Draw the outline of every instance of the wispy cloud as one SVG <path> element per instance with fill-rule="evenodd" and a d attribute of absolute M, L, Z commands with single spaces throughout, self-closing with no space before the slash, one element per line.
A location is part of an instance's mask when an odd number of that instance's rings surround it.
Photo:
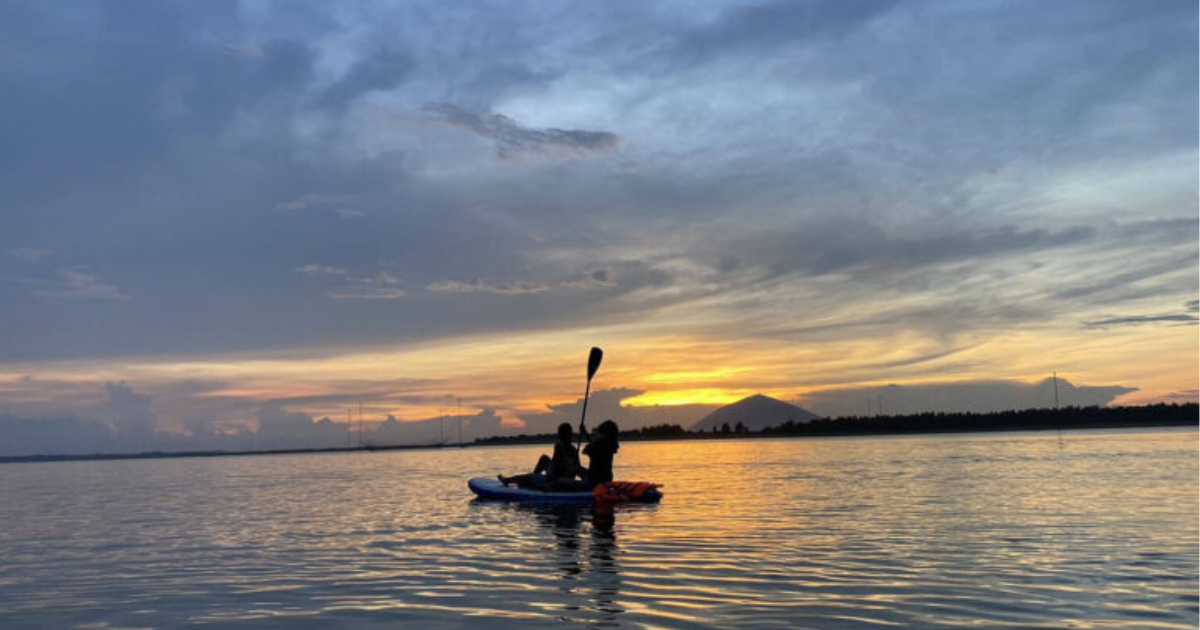
<path fill-rule="evenodd" d="M 276 209 L 280 211 L 297 211 L 304 210 L 315 207 L 326 207 L 331 205 L 348 203 L 352 198 L 348 196 L 320 194 L 318 193 L 306 193 L 290 201 L 277 204 Z"/>
<path fill-rule="evenodd" d="M 333 108 L 343 107 L 359 97 L 373 91 L 383 91 L 393 88 L 402 82 L 416 64 L 413 59 L 393 51 L 382 50 L 375 52 L 356 63 L 341 77 L 322 91 L 317 99 L 317 104 L 322 107 Z"/>
<path fill-rule="evenodd" d="M 45 249 L 30 247 L 20 247 L 6 250 L 5 253 L 11 258 L 19 262 L 29 264 L 38 263 L 53 253 Z"/>
<path fill-rule="evenodd" d="M 345 269 L 339 267 L 314 264 L 306 264 L 294 270 L 303 275 L 310 277 L 335 276 L 342 276 L 347 273 Z"/>
<path fill-rule="evenodd" d="M 617 286 L 609 269 L 595 269 L 584 274 L 579 278 L 566 280 L 556 283 L 532 282 L 507 282 L 499 283 L 484 279 L 461 280 L 453 279 L 438 280 L 427 285 L 426 290 L 433 293 L 485 293 L 507 295 L 535 294 L 564 289 L 612 288 Z"/>
<path fill-rule="evenodd" d="M 127 295 L 114 285 L 102 281 L 95 275 L 84 268 L 78 267 L 59 270 L 57 279 L 49 281 L 36 281 L 42 286 L 33 293 L 39 297 L 56 298 L 99 299 L 105 300 L 118 299 L 129 299 Z"/>
<path fill-rule="evenodd" d="M 1130 316 L 1110 318 L 1086 322 L 1087 327 L 1100 328 L 1125 325 L 1138 325 L 1160 323 L 1183 324 L 1188 325 L 1197 323 L 1198 319 L 1195 315 L 1185 314 L 1166 314 L 1164 315 Z"/>
<path fill-rule="evenodd" d="M 1085 322 L 1085 327 L 1092 328 L 1105 328 L 1117 326 L 1156 324 L 1160 323 L 1172 325 L 1195 325 L 1200 319 L 1196 314 L 1200 306 L 1200 301 L 1193 300 L 1184 303 L 1184 313 L 1166 313 L 1147 315 L 1133 315 L 1117 316 Z"/>
<path fill-rule="evenodd" d="M 554 287 L 548 284 L 524 282 L 502 283 L 494 283 L 485 279 L 475 279 L 473 280 L 441 280 L 428 284 L 426 290 L 435 293 L 489 293 L 507 295 L 531 294 L 549 291 Z"/>
<path fill-rule="evenodd" d="M 381 271 L 373 276 L 356 278 L 348 278 L 346 283 L 336 289 L 330 291 L 326 294 L 333 299 L 359 300 L 392 300 L 404 297 L 408 294 L 399 285 L 399 278 L 387 271 Z"/>
<path fill-rule="evenodd" d="M 613 278 L 611 270 L 606 269 L 597 269 L 587 272 L 581 279 L 575 280 L 566 280 L 559 285 L 564 288 L 581 289 L 601 287 L 606 289 L 618 286 Z"/>
<path fill-rule="evenodd" d="M 424 110 L 438 115 L 438 120 L 469 131 L 494 142 L 498 156 L 502 159 L 512 159 L 525 155 L 552 152 L 562 152 L 570 154 L 586 154 L 606 152 L 616 147 L 620 140 L 619 136 L 608 131 L 574 130 L 526 127 L 501 114 L 475 112 L 455 105 L 443 103 L 425 105 Z"/>
<path fill-rule="evenodd" d="M 276 204 L 276 210 L 285 213 L 312 210 L 318 210 L 330 212 L 343 219 L 352 219 L 367 216 L 367 213 L 352 207 L 356 200 L 355 196 L 345 195 L 331 195 L 316 193 L 307 193 L 289 201 Z"/>

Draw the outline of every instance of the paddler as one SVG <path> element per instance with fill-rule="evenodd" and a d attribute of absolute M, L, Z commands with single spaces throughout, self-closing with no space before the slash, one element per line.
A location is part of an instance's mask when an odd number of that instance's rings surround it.
<path fill-rule="evenodd" d="M 532 473 L 510 476 L 498 475 L 497 479 L 505 485 L 515 484 L 519 487 L 543 490 L 574 490 L 578 488 L 577 477 L 587 472 L 580 463 L 578 453 L 573 443 L 573 427 L 568 423 L 563 423 L 558 426 L 557 437 L 553 450 L 553 457 L 541 455 Z M 611 456 L 610 458 L 610 480 L 611 478 Z"/>
<path fill-rule="evenodd" d="M 589 489 L 594 488 L 600 484 L 611 482 L 613 478 L 612 464 L 614 456 L 619 449 L 619 427 L 613 420 L 609 419 L 598 425 L 582 452 L 589 456 L 589 464 L 585 481 Z M 583 434 L 584 438 L 589 439 L 585 430 Z"/>

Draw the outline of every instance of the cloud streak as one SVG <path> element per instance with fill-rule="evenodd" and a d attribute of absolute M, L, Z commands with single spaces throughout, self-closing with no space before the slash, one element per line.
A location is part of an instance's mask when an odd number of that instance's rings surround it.
<path fill-rule="evenodd" d="M 34 290 L 35 296 L 47 298 L 86 299 L 99 300 L 122 300 L 130 298 L 116 286 L 102 281 L 96 275 L 85 268 L 70 268 L 57 271 L 57 280 L 51 281 L 33 281 L 40 287 Z"/>
<path fill-rule="evenodd" d="M 621 139 L 612 132 L 573 129 L 541 128 L 526 127 L 501 114 L 475 112 L 449 103 L 432 103 L 424 106 L 424 110 L 436 115 L 436 119 L 449 125 L 469 131 L 494 143 L 498 157 L 505 160 L 517 159 L 524 156 L 554 153 L 570 155 L 581 155 L 608 152 L 615 148 Z"/>

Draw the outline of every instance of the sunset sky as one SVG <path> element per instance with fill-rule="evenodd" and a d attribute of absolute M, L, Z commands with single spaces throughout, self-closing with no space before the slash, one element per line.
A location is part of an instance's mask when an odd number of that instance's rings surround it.
<path fill-rule="evenodd" d="M 68 420 L 184 436 L 257 427 L 266 412 L 344 421 L 348 407 L 363 403 L 366 421 L 431 419 L 452 407 L 514 426 L 582 395 L 587 348 L 602 345 L 607 357 L 594 386 L 614 405 L 716 405 L 760 392 L 830 413 L 858 413 L 890 383 L 905 388 L 912 408 L 955 408 L 961 398 L 1032 390 L 1056 371 L 1097 404 L 1197 400 L 1198 239 L 1197 6 L 1195 0 L 1040 2 L 373 2 L 16 2 L 0 3 L 0 425 Z"/>

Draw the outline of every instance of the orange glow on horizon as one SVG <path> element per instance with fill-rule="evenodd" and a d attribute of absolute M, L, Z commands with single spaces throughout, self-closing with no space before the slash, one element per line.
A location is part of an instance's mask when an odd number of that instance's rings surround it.
<path fill-rule="evenodd" d="M 102 398 L 104 381 L 124 381 L 167 409 L 170 401 L 223 400 L 248 406 L 272 400 L 285 401 L 285 408 L 343 422 L 347 409 L 363 402 L 365 423 L 381 422 L 389 414 L 402 421 L 457 414 L 471 415 L 488 408 L 511 424 L 522 415 L 545 412 L 548 405 L 571 403 L 583 396 L 587 350 L 593 344 L 605 348 L 605 361 L 592 384 L 592 390 L 627 389 L 634 393 L 622 403 L 633 407 L 731 403 L 757 392 L 787 401 L 818 391 L 892 384 L 911 385 L 988 380 L 1042 381 L 1054 372 L 1078 385 L 1122 385 L 1140 388 L 1117 402 L 1143 404 L 1176 397 L 1196 388 L 1198 339 L 1196 326 L 1096 330 L 1065 324 L 1015 331 L 984 331 L 972 337 L 945 339 L 910 332 L 876 336 L 867 331 L 855 338 L 798 340 L 677 333 L 661 320 L 650 319 L 637 325 L 473 336 L 363 351 L 350 349 L 271 354 L 129 360 L 68 361 L 0 366 L 0 390 L 21 392 L 17 399 L 36 403 L 37 389 L 25 390 L 29 383 L 57 384 L 58 394 L 43 394 L 48 404 L 68 390 L 78 399 Z M 170 389 L 170 383 L 214 382 L 212 389 L 180 394 Z M 221 417 L 221 421 L 253 423 L 253 412 L 240 412 L 244 417 Z"/>

